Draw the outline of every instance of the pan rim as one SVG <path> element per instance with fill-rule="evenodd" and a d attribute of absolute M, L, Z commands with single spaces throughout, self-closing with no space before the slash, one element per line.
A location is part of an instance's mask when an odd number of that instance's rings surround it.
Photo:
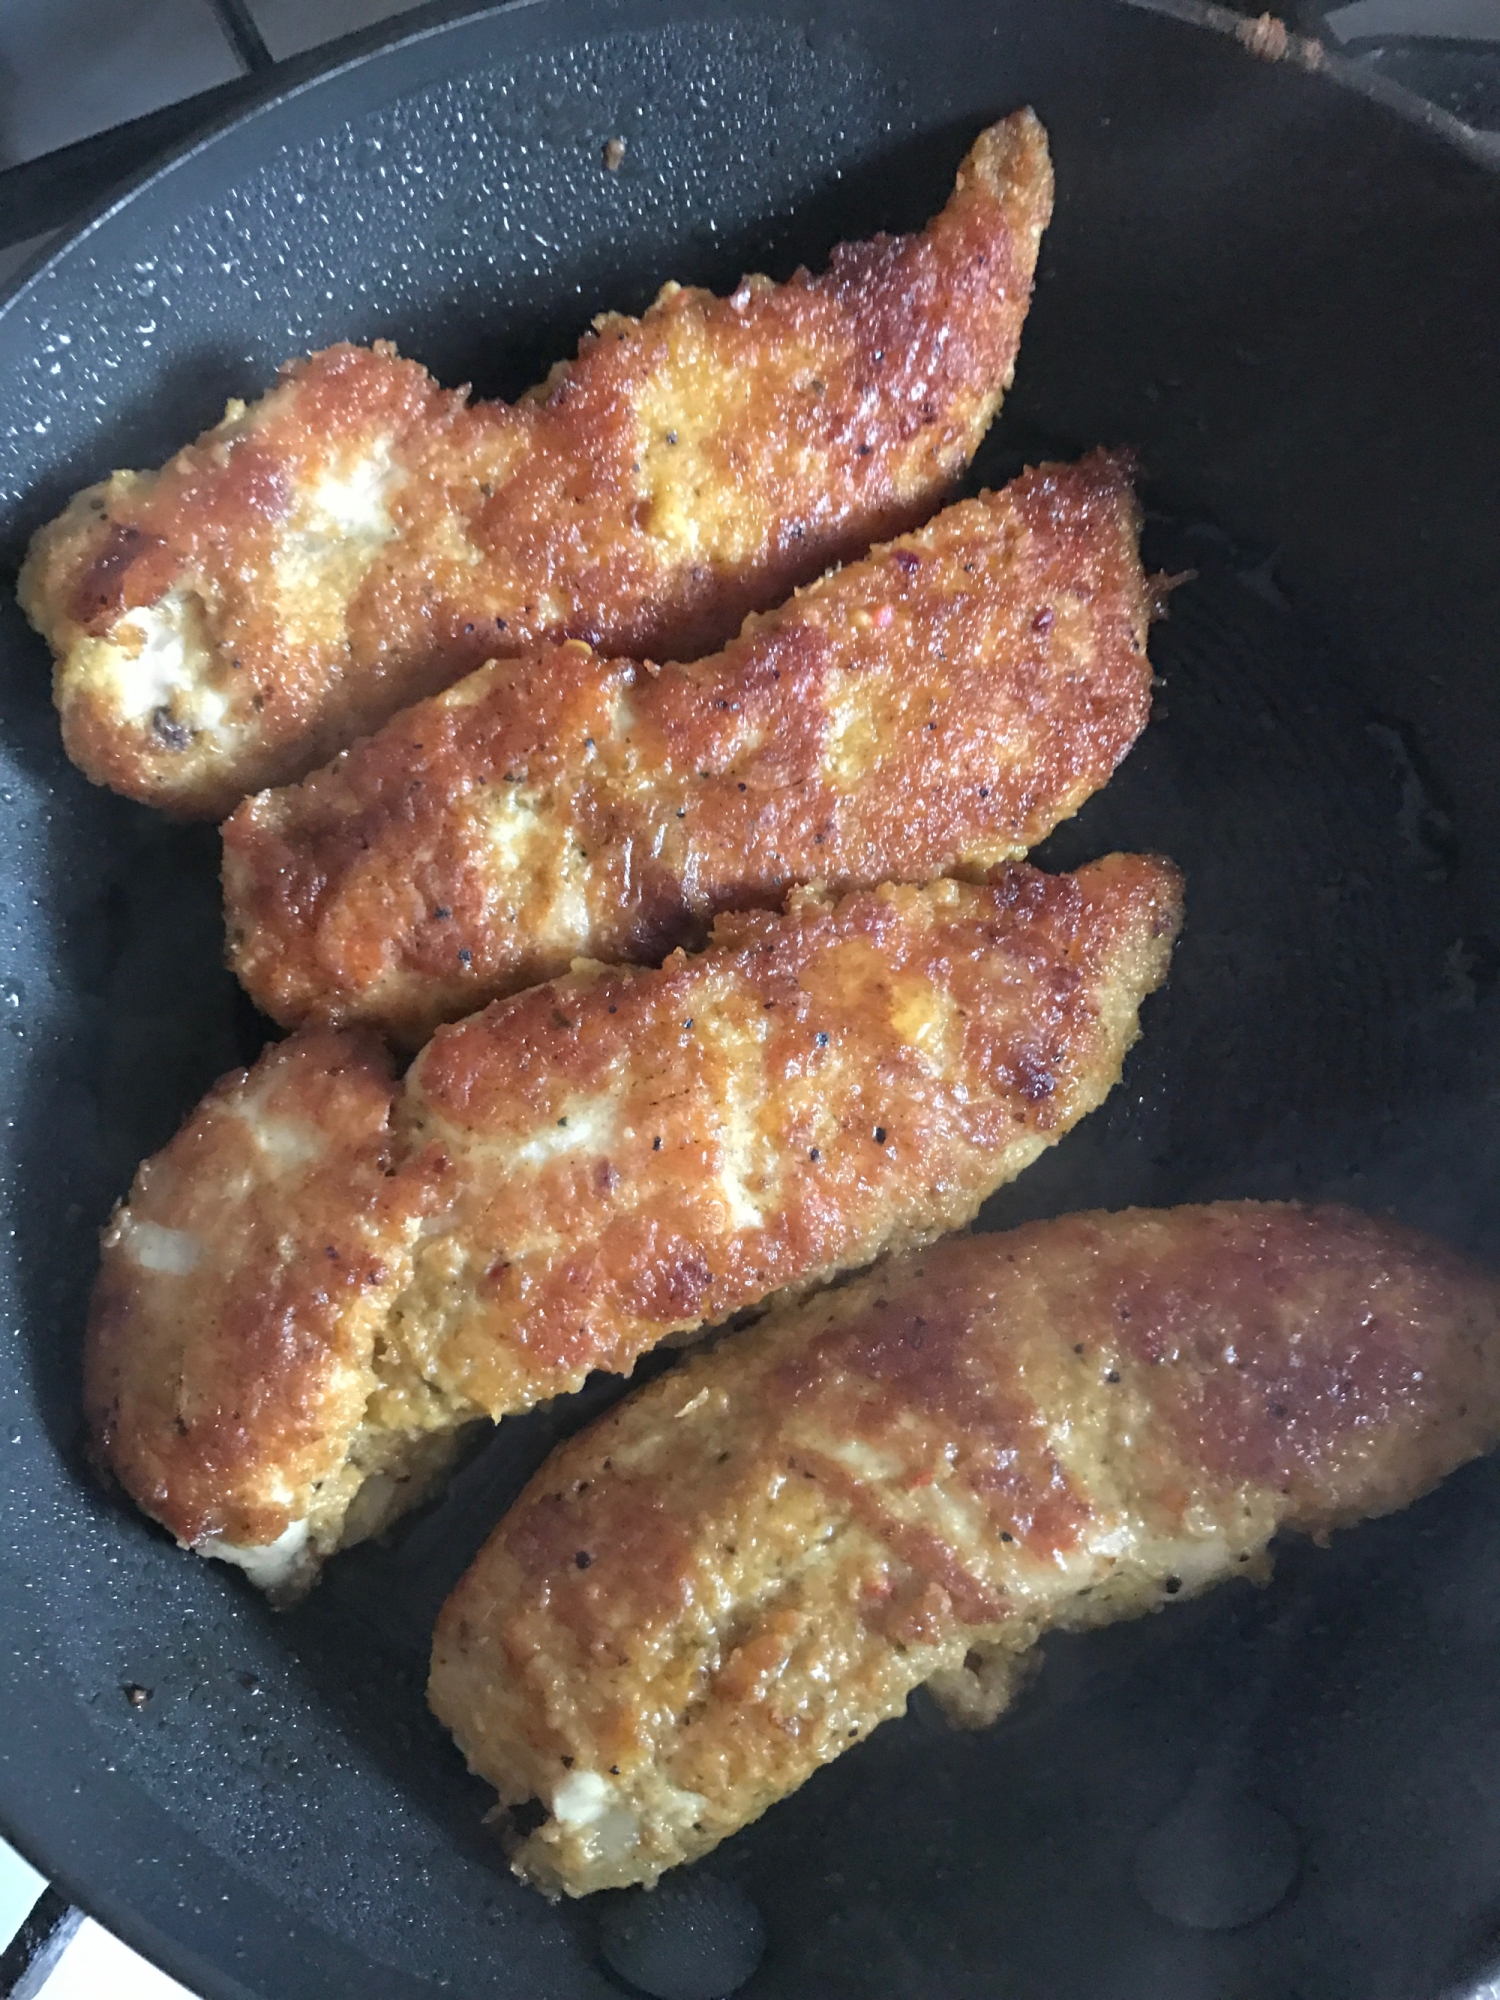
<path fill-rule="evenodd" d="M 60 240 L 42 246 L 0 285 L 0 320 L 13 310 L 28 290 L 57 263 L 75 254 L 104 223 L 150 188 L 274 109 L 399 50 L 409 49 L 475 23 L 555 4 L 555 0 L 494 0 L 474 7 L 468 0 L 435 0 L 414 12 L 422 18 L 414 28 L 411 13 L 337 40 L 337 53 L 328 60 L 325 47 L 308 52 L 305 69 L 294 56 L 276 69 L 299 67 L 301 73 L 289 84 L 272 72 L 254 98 L 210 120 L 88 205 Z M 1302 53 L 1288 56 L 1305 72 L 1390 111 L 1489 174 L 1500 175 L 1500 146 L 1448 111 L 1311 38 L 1293 36 Z M 1111 0 L 1113 4 L 1212 32 L 1239 43 L 1247 60 L 1263 60 L 1246 45 L 1244 31 L 1249 18 L 1214 0 Z"/>
<path fill-rule="evenodd" d="M 1218 33 L 1238 42 L 1251 61 L 1289 61 L 1304 72 L 1326 80 L 1396 114 L 1492 175 L 1500 172 L 1500 141 L 1478 131 L 1450 112 L 1314 38 L 1289 33 L 1290 48 L 1284 57 L 1262 57 L 1246 43 L 1245 30 L 1255 20 L 1213 0 L 1118 0 L 1121 5 Z M 1259 17 L 1261 21 L 1276 21 L 1277 17 L 1267 12 Z"/>
<path fill-rule="evenodd" d="M 248 100 L 209 118 L 202 127 L 175 142 L 82 209 L 73 224 L 66 226 L 59 240 L 45 244 L 11 274 L 0 288 L 0 319 L 13 310 L 24 293 L 58 262 L 75 253 L 101 226 L 159 182 L 274 109 L 398 49 L 414 46 L 486 18 L 523 12 L 549 4 L 551 0 L 492 0 L 476 6 L 469 0 L 433 0 L 427 5 L 337 40 L 338 53 L 329 59 L 326 45 L 276 65 Z M 295 68 L 300 71 L 290 83 L 279 73 Z M 410 25 L 414 14 L 424 17 L 415 29 Z"/>

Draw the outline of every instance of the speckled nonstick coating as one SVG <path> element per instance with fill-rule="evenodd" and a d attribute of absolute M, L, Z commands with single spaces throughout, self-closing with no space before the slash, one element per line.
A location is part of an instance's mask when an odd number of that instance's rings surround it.
<path fill-rule="evenodd" d="M 1050 844 L 1060 866 L 1119 845 L 1164 848 L 1187 870 L 1189 919 L 1172 980 L 1110 1105 L 991 1206 L 995 1223 L 1080 1205 L 1299 1192 L 1386 1206 L 1493 1255 L 1500 1195 L 1495 641 L 1500 183 L 1443 132 L 1295 62 L 1265 63 L 1188 15 L 1092 0 L 930 0 L 928 5 L 542 0 L 411 35 L 211 138 L 94 222 L 0 309 L 0 544 L 13 564 L 29 529 L 111 464 L 154 463 L 297 348 L 385 334 L 449 379 L 514 393 L 569 347 L 594 310 L 641 307 L 664 276 L 727 285 L 747 264 L 782 273 L 842 237 L 921 220 L 980 123 L 1028 99 L 1050 126 L 1060 193 L 1014 393 L 974 475 L 995 482 L 1032 456 L 1128 442 L 1144 460 L 1152 560 L 1200 572 L 1155 638 L 1160 714 L 1114 783 Z M 539 2000 L 612 1993 L 588 1907 L 553 1908 L 509 1879 L 479 1817 L 488 1801 L 423 1708 L 426 1635 L 445 1590 L 548 1442 L 610 1388 L 506 1426 L 437 1509 L 339 1562 L 305 1608 L 277 1618 L 230 1572 L 192 1561 L 87 1476 L 79 1440 L 78 1349 L 96 1228 L 133 1168 L 218 1072 L 253 1053 L 263 1030 L 221 969 L 215 842 L 91 790 L 60 757 L 42 651 L 8 601 L 0 615 L 0 1167 L 7 1207 L 0 1294 L 0 1826 L 69 1892 L 210 2000 Z M 919 1705 L 709 1861 L 764 1911 L 769 1942 L 751 1999 L 1426 2000 L 1482 1964 L 1500 1908 L 1500 1470 L 1481 1463 L 1404 1516 L 1283 1557 L 1277 1582 L 1053 1648 L 1039 1686 L 990 1734 L 952 1737 Z M 1301 1872 L 1275 1910 L 1237 1931 L 1190 1930 L 1154 1912 L 1132 1879 L 1148 1831 L 1204 1789 L 1270 1804 L 1297 1830 Z M 610 136 L 629 142 L 617 174 L 600 161 Z"/>

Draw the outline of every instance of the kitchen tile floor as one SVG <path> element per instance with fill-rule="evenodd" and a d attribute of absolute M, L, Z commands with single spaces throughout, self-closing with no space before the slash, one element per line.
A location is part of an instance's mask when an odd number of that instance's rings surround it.
<path fill-rule="evenodd" d="M 209 0 L 0 0 L 0 168 L 32 158 L 238 75 L 240 66 Z M 250 0 L 250 11 L 273 57 L 278 60 L 410 10 L 417 0 Z"/>
<path fill-rule="evenodd" d="M 6 0 L 0 7 L 0 168 L 28 159 L 226 80 L 240 68 L 206 0 Z"/>
<path fill-rule="evenodd" d="M 408 10 L 416 0 L 310 0 L 250 0 L 251 11 L 271 52 L 277 60 L 305 50 L 335 36 L 350 33 Z"/>

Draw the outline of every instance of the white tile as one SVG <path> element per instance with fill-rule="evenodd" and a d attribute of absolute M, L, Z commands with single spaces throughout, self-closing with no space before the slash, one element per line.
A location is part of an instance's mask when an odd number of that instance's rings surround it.
<path fill-rule="evenodd" d="M 1339 42 L 1363 37 L 1404 36 L 1489 40 L 1500 40 L 1500 0 L 1355 0 L 1351 3 L 1334 9 L 1325 16 L 1325 27 Z"/>
<path fill-rule="evenodd" d="M 251 11 L 273 56 L 278 60 L 313 47 L 342 34 L 346 34 L 409 10 L 418 0 L 249 0 Z"/>
<path fill-rule="evenodd" d="M 240 72 L 208 0 L 0 0 L 0 168 L 39 155 L 221 82 Z"/>
<path fill-rule="evenodd" d="M 46 1885 L 45 1879 L 6 1843 L 0 1839 L 0 1952 L 4 1951 L 14 1937 Z"/>
<path fill-rule="evenodd" d="M 39 1990 L 36 2000 L 194 2000 L 186 1989 L 149 1964 L 90 1918 L 85 1917 Z"/>

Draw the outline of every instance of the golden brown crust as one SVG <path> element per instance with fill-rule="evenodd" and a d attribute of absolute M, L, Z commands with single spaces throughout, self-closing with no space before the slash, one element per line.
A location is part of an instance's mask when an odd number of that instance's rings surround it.
<path fill-rule="evenodd" d="M 226 901 L 233 966 L 257 1003 L 283 1024 L 369 1022 L 416 1046 L 436 1024 L 565 970 L 573 957 L 654 962 L 675 946 L 700 944 L 719 910 L 779 904 L 789 885 L 817 880 L 837 889 L 982 871 L 1028 850 L 1108 779 L 1149 716 L 1148 605 L 1128 463 L 1101 452 L 1077 465 L 1041 467 L 1002 492 L 952 506 L 926 528 L 813 585 L 697 666 L 648 668 L 603 659 L 581 643 L 486 668 L 407 712 L 297 787 L 248 799 L 224 827 Z"/>
<path fill-rule="evenodd" d="M 723 641 L 751 609 L 774 603 L 826 566 L 922 519 L 968 462 L 1010 381 L 1052 187 L 1044 132 L 1026 112 L 980 135 L 947 206 L 921 235 L 837 247 L 826 272 L 777 286 L 747 278 L 727 300 L 670 285 L 640 321 L 606 315 L 570 362 L 517 404 L 470 404 L 384 345 L 334 348 L 285 368 L 278 388 L 248 411 L 241 405 L 158 474 L 121 474 L 82 495 L 35 539 L 21 582 L 22 603 L 58 658 L 56 693 L 69 754 L 94 780 L 183 814 L 223 817 L 244 794 L 292 778 L 494 654 L 571 636 L 628 657 L 691 657 Z"/>
<path fill-rule="evenodd" d="M 344 1113 L 331 1080 L 363 1060 L 357 1039 L 298 1034 L 212 1095 L 164 1153 L 146 1165 L 107 1239 L 90 1340 L 90 1403 L 105 1454 L 133 1495 L 184 1541 L 263 1546 L 311 1519 L 315 1554 L 337 1544 L 359 1470 L 394 1437 L 415 1439 L 578 1387 L 593 1368 L 624 1370 L 657 1341 L 955 1227 L 1106 1095 L 1137 1032 L 1137 1006 L 1163 979 L 1180 914 L 1180 882 L 1170 863 L 1119 855 L 1059 879 L 1013 864 L 988 887 L 954 883 L 854 894 L 835 904 L 799 891 L 786 912 L 721 917 L 711 949 L 652 970 L 587 967 L 438 1032 L 398 1088 L 362 1071 L 355 1114 Z M 172 1268 L 175 1231 L 199 1246 L 189 1270 Z M 360 1286 L 345 1276 L 352 1231 L 363 1259 Z M 253 1421 L 242 1421 L 244 1367 L 256 1385 Z M 256 1122 L 269 1096 L 269 1139 Z"/>
<path fill-rule="evenodd" d="M 165 1149 L 144 1164 L 105 1233 L 86 1350 L 85 1410 L 99 1454 L 141 1505 L 188 1540 L 225 1532 L 242 1542 L 271 1541 L 288 1525 L 285 1497 L 331 1475 L 344 1459 L 340 1433 L 357 1426 L 375 1382 L 370 1366 L 371 1332 L 395 1270 L 382 1254 L 390 1223 L 388 1182 L 394 1085 L 389 1060 L 372 1036 L 316 1033 L 276 1046 L 254 1069 L 224 1078 Z M 233 1519 L 211 1499 L 217 1491 L 234 1493 Z M 183 1493 L 183 1466 L 191 1465 L 192 1495 Z M 212 1366 L 203 1365 L 203 1342 L 212 1341 Z"/>
<path fill-rule="evenodd" d="M 659 1380 L 551 1455 L 446 1604 L 435 1635 L 430 1699 L 476 1768 L 511 1805 L 540 1798 L 552 1816 L 518 1846 L 516 1869 L 555 1894 L 645 1879 L 716 1844 L 904 1704 L 924 1679 L 968 1720 L 996 1711 L 1040 1631 L 1129 1616 L 1253 1566 L 1279 1525 L 1319 1533 L 1406 1504 L 1500 1432 L 1500 1282 L 1417 1235 L 1343 1210 L 1228 1202 L 1205 1208 L 1069 1216 L 1005 1234 L 946 1241 L 772 1317 Z"/>

